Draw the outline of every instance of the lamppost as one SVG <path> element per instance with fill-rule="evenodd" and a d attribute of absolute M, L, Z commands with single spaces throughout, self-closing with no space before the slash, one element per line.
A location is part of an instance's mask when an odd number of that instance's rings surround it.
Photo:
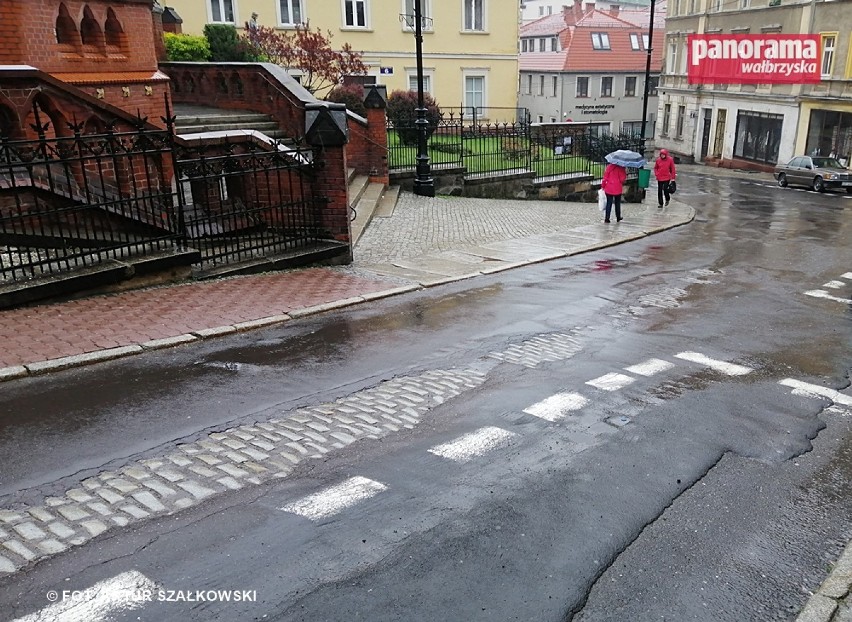
<path fill-rule="evenodd" d="M 645 81 L 643 101 L 641 131 L 643 155 L 645 150 L 646 138 L 647 113 L 650 83 L 650 74 L 652 59 L 652 52 L 654 24 L 655 0 L 651 0 L 650 7 L 650 22 L 649 27 L 645 76 Z"/>
<path fill-rule="evenodd" d="M 426 115 L 427 111 L 424 100 L 423 78 L 422 33 L 423 19 L 421 9 L 421 0 L 413 0 L 413 15 L 400 15 L 409 27 L 413 26 L 415 35 L 416 51 L 418 106 L 416 110 L 417 146 L 414 193 L 420 196 L 435 197 L 434 181 L 431 176 L 430 162 L 427 150 L 428 122 Z M 413 24 L 410 22 L 413 17 Z"/>

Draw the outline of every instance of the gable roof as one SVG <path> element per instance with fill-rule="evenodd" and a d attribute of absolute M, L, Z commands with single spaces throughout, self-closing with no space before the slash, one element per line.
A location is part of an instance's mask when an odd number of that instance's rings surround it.
<path fill-rule="evenodd" d="M 562 13 L 544 17 L 521 27 L 521 38 L 559 35 L 561 47 L 560 52 L 521 52 L 519 59 L 520 71 L 547 72 L 627 72 L 644 71 L 647 58 L 642 36 L 647 35 L 650 22 L 650 10 L 599 11 L 593 5 L 581 10 L 577 3 L 574 7 L 563 7 Z M 652 71 L 657 74 L 662 66 L 665 29 L 665 2 L 661 2 L 661 11 L 659 20 L 655 10 L 654 39 L 651 62 Z M 610 49 L 593 49 L 592 33 L 606 33 L 609 39 Z M 639 36 L 640 50 L 633 50 L 631 43 L 631 34 Z"/>

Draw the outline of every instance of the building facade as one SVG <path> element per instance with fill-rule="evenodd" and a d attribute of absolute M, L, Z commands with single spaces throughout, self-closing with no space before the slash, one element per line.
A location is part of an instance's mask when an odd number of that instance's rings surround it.
<path fill-rule="evenodd" d="M 416 89 L 416 62 L 413 29 L 413 0 L 169 0 L 169 4 L 181 16 L 183 33 L 200 34 L 207 23 L 230 23 L 241 29 L 255 12 L 259 24 L 286 30 L 309 21 L 310 27 L 332 32 L 332 45 L 349 43 L 353 49 L 362 53 L 373 82 L 387 87 L 388 91 Z M 497 0 L 422 0 L 423 35 L 424 90 L 432 94 L 441 107 L 516 108 L 518 17 L 517 10 L 506 11 Z"/>
<path fill-rule="evenodd" d="M 641 134 L 646 62 L 648 56 L 650 11 L 631 11 L 612 8 L 608 11 L 599 10 L 594 2 L 581 5 L 578 0 L 572 7 L 563 7 L 560 12 L 523 25 L 521 31 L 520 79 L 518 101 L 520 106 L 528 108 L 533 122 L 551 123 L 569 121 L 590 123 L 595 134 Z M 645 132 L 651 136 L 657 104 L 655 91 L 661 62 L 660 52 L 653 51 L 651 61 L 651 79 L 648 104 L 649 120 Z M 659 25 L 655 24 L 654 39 L 662 38 L 664 30 L 660 16 Z"/>
<path fill-rule="evenodd" d="M 836 154 L 848 163 L 852 154 L 852 107 L 847 103 L 852 95 L 852 68 L 849 56 L 852 7 L 848 2 L 833 1 L 787 0 L 758 5 L 751 0 L 682 0 L 669 3 L 665 44 L 664 71 L 661 79 L 656 144 L 690 160 L 711 162 L 722 165 L 767 170 L 797 154 L 808 153 Z M 687 35 L 694 34 L 819 34 L 821 41 L 820 60 L 822 79 L 821 84 L 724 84 L 690 85 L 687 79 Z"/>

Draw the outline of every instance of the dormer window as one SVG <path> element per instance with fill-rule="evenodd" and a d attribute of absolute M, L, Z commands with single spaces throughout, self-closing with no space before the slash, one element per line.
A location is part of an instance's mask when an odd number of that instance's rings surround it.
<path fill-rule="evenodd" d="M 631 49 L 634 51 L 640 51 L 640 42 L 638 34 L 632 33 L 630 35 Z"/>
<path fill-rule="evenodd" d="M 609 37 L 607 33 L 591 33 L 593 49 L 598 50 L 611 50 L 610 44 Z"/>

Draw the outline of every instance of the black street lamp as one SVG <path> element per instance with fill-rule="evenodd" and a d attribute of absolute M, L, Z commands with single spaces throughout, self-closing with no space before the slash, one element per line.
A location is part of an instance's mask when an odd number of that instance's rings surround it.
<path fill-rule="evenodd" d="M 422 31 L 423 21 L 421 9 L 421 0 L 413 0 L 413 25 L 415 36 L 416 50 L 418 106 L 416 110 L 416 117 L 415 125 L 418 131 L 416 163 L 414 187 L 414 193 L 420 196 L 435 197 L 434 181 L 431 176 L 430 162 L 427 149 L 428 121 L 426 117 L 427 111 L 424 100 L 423 77 L 422 39 Z M 408 15 L 400 16 L 408 25 L 413 26 L 409 20 L 412 16 Z"/>
<path fill-rule="evenodd" d="M 650 7 L 650 20 L 648 37 L 647 54 L 645 74 L 645 83 L 643 101 L 642 115 L 641 132 L 643 155 L 645 150 L 646 138 L 647 111 L 650 86 L 650 74 L 652 59 L 652 52 L 654 24 L 655 0 L 651 0 Z"/>

